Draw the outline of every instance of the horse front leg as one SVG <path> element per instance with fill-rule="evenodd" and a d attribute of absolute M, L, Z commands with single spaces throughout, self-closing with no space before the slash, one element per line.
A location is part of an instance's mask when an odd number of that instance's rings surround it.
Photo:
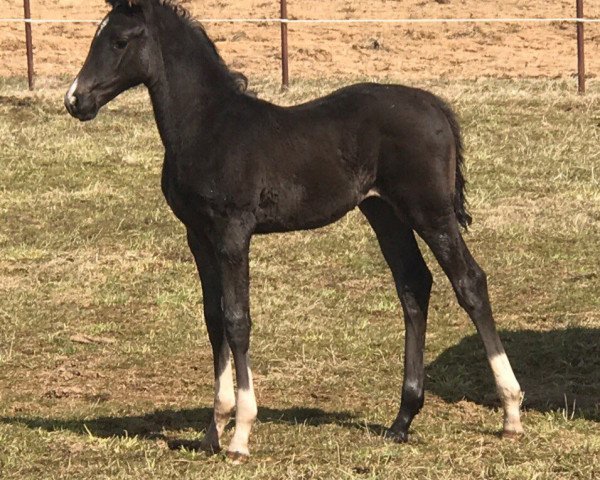
<path fill-rule="evenodd" d="M 188 229 L 188 243 L 194 257 L 198 270 L 202 286 L 204 314 L 206 324 L 213 352 L 213 356 L 215 380 L 215 389 L 213 417 L 201 445 L 202 449 L 209 452 L 216 453 L 220 451 L 220 439 L 235 406 L 235 397 L 229 347 L 225 337 L 225 330 L 221 306 L 222 288 L 218 264 L 213 249 L 208 240 Z"/>
<path fill-rule="evenodd" d="M 251 324 L 249 308 L 249 249 L 251 232 L 250 223 L 246 218 L 244 221 L 229 221 L 227 226 L 221 233 L 217 250 L 223 290 L 222 301 L 222 307 L 226 338 L 233 356 L 237 383 L 236 416 L 235 431 L 227 452 L 228 457 L 236 463 L 241 463 L 249 457 L 248 441 L 252 427 L 257 415 L 257 406 L 253 387 L 252 374 L 249 363 L 249 348 Z"/>

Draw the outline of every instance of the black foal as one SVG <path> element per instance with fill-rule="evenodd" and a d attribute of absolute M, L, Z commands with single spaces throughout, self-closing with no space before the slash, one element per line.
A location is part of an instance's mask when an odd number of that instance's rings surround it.
<path fill-rule="evenodd" d="M 461 236 L 460 229 L 471 221 L 465 210 L 461 136 L 453 112 L 438 97 L 421 90 L 394 85 L 363 84 L 347 87 L 330 95 L 299 106 L 283 108 L 245 94 L 244 77 L 229 70 L 203 29 L 181 8 L 167 0 L 111 0 L 112 10 L 100 24 L 83 67 L 64 98 L 69 113 L 83 121 L 93 119 L 102 106 L 129 87 L 143 83 L 149 90 L 158 128 L 165 148 L 162 187 L 169 206 L 187 228 L 189 245 L 196 261 L 202 284 L 205 318 L 214 354 L 215 382 L 214 416 L 204 441 L 207 449 L 220 450 L 220 438 L 232 412 L 236 407 L 236 428 L 227 453 L 238 461 L 249 455 L 248 439 L 257 411 L 248 359 L 250 332 L 248 251 L 252 234 L 315 228 L 331 223 L 358 205 L 372 225 L 393 275 L 406 322 L 405 369 L 400 411 L 388 434 L 398 441 L 406 441 L 411 422 L 423 404 L 423 357 L 428 305 L 432 280 L 415 239 L 415 232 L 426 241 L 452 283 L 459 302 L 473 320 L 484 344 L 504 409 L 504 432 L 509 435 L 522 433 L 519 408 L 521 392 L 497 334 L 488 297 L 485 275 L 472 257 Z M 230 354 L 234 361 L 238 391 L 234 392 Z"/>

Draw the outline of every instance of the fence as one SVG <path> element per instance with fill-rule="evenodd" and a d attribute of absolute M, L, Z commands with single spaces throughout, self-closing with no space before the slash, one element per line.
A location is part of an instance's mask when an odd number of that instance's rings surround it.
<path fill-rule="evenodd" d="M 541 23 L 564 22 L 576 24 L 577 38 L 578 92 L 581 94 L 585 93 L 584 23 L 600 23 L 600 18 L 584 18 L 583 0 L 576 0 L 576 18 L 558 18 L 431 18 L 387 19 L 288 19 L 287 0 L 280 0 L 280 18 L 213 18 L 199 19 L 204 23 L 279 23 L 281 27 L 281 61 L 282 85 L 285 89 L 289 84 L 289 67 L 288 24 L 354 24 L 367 23 L 390 24 L 459 23 Z M 24 18 L 0 18 L 0 23 L 17 22 L 25 24 L 26 51 L 28 74 L 28 83 L 31 91 L 34 87 L 32 24 L 51 23 L 100 23 L 100 20 L 31 19 L 30 0 L 23 0 L 24 10 Z"/>

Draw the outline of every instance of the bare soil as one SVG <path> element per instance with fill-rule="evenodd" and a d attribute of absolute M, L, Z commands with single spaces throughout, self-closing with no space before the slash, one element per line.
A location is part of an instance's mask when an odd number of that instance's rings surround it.
<path fill-rule="evenodd" d="M 566 23 L 540 24 L 449 24 L 401 25 L 360 24 L 360 25 L 290 25 L 290 65 L 292 78 L 318 78 L 331 75 L 434 79 L 438 78 L 519 77 L 570 77 L 576 73 L 576 42 L 575 25 Z M 515 17 L 574 17 L 575 1 L 507 0 L 501 4 L 490 0 L 333 0 L 325 2 L 318 0 L 289 0 L 289 18 L 416 18 Z M 279 24 L 225 24 L 206 23 L 206 28 L 230 66 L 252 76 L 279 77 L 280 53 Z M 51 76 L 76 73 L 82 63 L 96 27 L 92 24 L 34 24 L 35 68 L 38 75 Z M 278 0 L 183 0 L 183 4 L 199 18 L 278 17 Z M 32 0 L 32 13 L 35 18 L 84 19 L 100 19 L 109 8 L 102 0 Z M 0 76 L 23 76 L 26 72 L 24 25 L 0 23 Z M 587 24 L 586 29 L 586 53 L 589 77 L 594 77 L 600 70 L 600 24 Z M 22 0 L 1 0 L 0 17 L 22 17 Z M 584 10 L 588 17 L 600 17 L 600 2 L 587 1 Z"/>

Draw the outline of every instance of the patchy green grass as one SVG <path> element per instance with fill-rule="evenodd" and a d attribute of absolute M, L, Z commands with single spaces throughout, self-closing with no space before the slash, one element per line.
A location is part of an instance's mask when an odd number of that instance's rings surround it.
<path fill-rule="evenodd" d="M 163 200 L 159 187 L 162 151 L 145 91 L 130 92 L 103 110 L 97 120 L 83 125 L 67 116 L 61 102 L 69 81 L 53 80 L 33 95 L 25 92 L 22 80 L 0 80 L 0 478 L 118 478 L 396 479 L 405 478 L 588 479 L 600 477 L 600 187 L 600 84 L 592 82 L 587 97 L 573 95 L 574 84 L 557 81 L 497 81 L 425 84 L 454 104 L 462 120 L 467 148 L 470 205 L 476 221 L 466 240 L 487 272 L 498 325 L 525 394 L 525 438 L 517 442 L 498 439 L 501 417 L 481 346 L 467 317 L 457 306 L 448 282 L 428 254 L 435 278 L 427 345 L 427 405 L 414 423 L 411 444 L 395 445 L 377 436 L 396 414 L 402 373 L 403 325 L 389 274 L 365 220 L 355 211 L 333 226 L 316 231 L 259 237 L 252 244 L 253 363 L 260 410 L 252 441 L 253 457 L 248 465 L 233 467 L 220 456 L 208 457 L 189 448 L 207 426 L 213 394 L 210 349 L 201 317 L 201 294 L 183 232 Z M 298 83 L 283 95 L 272 80 L 253 85 L 262 97 L 288 104 L 326 93 L 341 83 Z"/>

